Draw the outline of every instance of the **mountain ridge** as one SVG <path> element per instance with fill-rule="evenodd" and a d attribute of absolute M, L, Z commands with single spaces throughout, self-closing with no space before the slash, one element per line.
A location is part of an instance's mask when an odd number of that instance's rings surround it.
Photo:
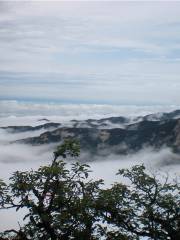
<path fill-rule="evenodd" d="M 116 154 L 128 154 L 137 152 L 146 147 L 151 147 L 156 150 L 165 147 L 171 148 L 172 151 L 179 154 L 180 152 L 180 109 L 169 113 L 155 114 L 147 115 L 138 119 L 138 121 L 134 122 L 124 117 L 113 117 L 95 120 L 96 119 L 78 120 L 72 120 L 73 125 L 63 125 L 63 123 L 54 123 L 50 122 L 30 128 L 26 126 L 26 130 L 32 131 L 44 128 L 48 130 L 35 137 L 29 137 L 11 142 L 11 143 L 28 144 L 35 146 L 46 144 L 59 144 L 64 140 L 70 138 L 78 139 L 80 143 L 82 151 L 87 152 L 93 155 L 107 155 L 111 153 Z M 2 129 L 17 131 L 25 131 L 24 126 L 17 127 L 12 126 L 10 127 L 5 127 Z M 113 127 L 109 126 L 114 123 Z"/>
<path fill-rule="evenodd" d="M 106 149 L 116 154 L 126 154 L 130 152 L 136 152 L 145 147 L 151 146 L 155 149 L 159 149 L 163 147 L 170 147 L 174 151 L 180 153 L 180 119 L 174 119 L 172 120 L 164 121 L 163 123 L 160 121 L 152 122 L 154 121 L 144 121 L 137 124 L 129 125 L 129 129 L 116 128 L 110 129 L 83 128 L 70 128 L 64 127 L 58 128 L 52 131 L 47 131 L 41 134 L 37 137 L 26 138 L 14 142 L 19 143 L 30 144 L 36 146 L 44 144 L 59 143 L 66 139 L 70 138 L 74 138 L 79 140 L 81 147 L 83 151 L 89 151 L 95 154 L 107 153 Z"/>

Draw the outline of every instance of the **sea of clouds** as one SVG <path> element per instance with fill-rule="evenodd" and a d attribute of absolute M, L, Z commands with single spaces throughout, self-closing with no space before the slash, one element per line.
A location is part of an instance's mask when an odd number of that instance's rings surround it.
<path fill-rule="evenodd" d="M 179 106 L 121 106 L 99 105 L 71 105 L 45 104 L 29 103 L 13 101 L 0 101 L 0 127 L 22 125 L 29 125 L 33 126 L 45 123 L 45 120 L 39 121 L 40 120 L 46 118 L 54 122 L 66 122 L 73 119 L 85 119 L 92 118 L 99 119 L 104 117 L 117 116 L 125 116 L 130 117 L 139 116 L 143 116 L 147 114 L 158 112 L 169 112 L 180 108 Z M 89 161 L 89 164 L 92 170 L 91 177 L 94 179 L 99 179 L 101 178 L 105 180 L 105 186 L 110 186 L 113 182 L 118 180 L 119 178 L 116 174 L 119 168 L 128 168 L 137 164 L 145 164 L 148 170 L 155 173 L 160 172 L 164 174 L 168 174 L 170 179 L 180 177 L 180 157 L 172 152 L 168 148 L 164 148 L 157 152 L 149 148 L 147 149 L 143 149 L 139 152 L 135 154 L 130 154 L 126 156 L 117 156 L 109 153 L 108 157 L 97 157 L 93 162 Z M 50 163 L 53 157 L 53 151 L 56 146 L 52 144 L 35 147 L 22 144 L 8 144 L 13 140 L 36 136 L 47 130 L 40 130 L 31 132 L 17 133 L 8 132 L 4 129 L 0 129 L 0 178 L 8 182 L 8 179 L 15 170 L 22 170 L 37 169 L 39 166 Z M 22 222 L 22 212 L 16 213 L 13 211 L 0 211 L 0 218 L 5 220 L 0 222 L 0 231 L 4 230 L 7 228 L 18 227 L 18 221 Z"/>
<path fill-rule="evenodd" d="M 7 124 L 12 123 L 21 124 L 26 120 L 32 124 L 32 120 L 38 119 L 42 117 L 42 116 L 46 116 L 52 119 L 52 120 L 57 118 L 62 120 L 81 119 L 93 118 L 98 119 L 105 117 L 118 116 L 132 117 L 137 116 L 142 116 L 153 113 L 162 112 L 169 112 L 178 109 L 180 109 L 180 105 L 152 105 L 146 106 L 140 105 L 112 105 L 102 104 L 104 105 L 96 104 L 60 104 L 52 102 L 38 103 L 18 101 L 9 100 L 11 101 L 4 100 L 0 100 L 0 120 L 1 120 L 0 124 Z M 7 119 L 8 116 L 8 122 L 3 121 L 3 119 Z M 15 121 L 15 117 L 19 117 L 17 122 Z"/>

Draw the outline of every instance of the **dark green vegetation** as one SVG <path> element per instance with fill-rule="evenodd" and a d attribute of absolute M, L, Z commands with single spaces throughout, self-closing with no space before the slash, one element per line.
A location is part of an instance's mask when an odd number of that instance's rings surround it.
<path fill-rule="evenodd" d="M 128 179 L 129 185 L 119 182 L 115 183 L 109 188 L 103 188 L 103 180 L 94 181 L 89 178 L 90 171 L 89 166 L 85 164 L 81 164 L 77 162 L 72 164 L 70 169 L 66 167 L 65 159 L 79 156 L 79 144 L 75 141 L 70 140 L 63 143 L 54 153 L 54 158 L 51 165 L 40 167 L 37 171 L 19 172 L 15 172 L 12 176 L 8 185 L 1 181 L 0 184 L 0 205 L 1 209 L 15 208 L 16 210 L 25 209 L 27 213 L 24 217 L 24 225 L 18 230 L 10 229 L 1 234 L 1 239 L 8 239 L 25 240 L 29 239 L 38 240 L 68 240 L 72 239 L 81 240 L 98 240 L 102 239 L 111 240 L 121 240 L 142 239 L 142 237 L 148 237 L 145 239 L 164 240 L 168 239 L 175 240 L 180 240 L 180 187 L 176 180 L 170 184 L 166 178 L 162 184 L 155 176 L 146 174 L 145 166 L 135 166 L 130 170 L 125 169 L 119 170 L 118 174 Z"/>

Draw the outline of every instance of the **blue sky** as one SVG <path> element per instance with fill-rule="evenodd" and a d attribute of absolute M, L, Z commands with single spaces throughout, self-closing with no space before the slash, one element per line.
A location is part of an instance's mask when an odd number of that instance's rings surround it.
<path fill-rule="evenodd" d="M 110 1 L 83 1 L 79 2 L 73 1 L 24 1 L 16 2 L 0 1 L 0 99 L 43 101 L 52 101 L 64 103 L 131 104 L 137 104 L 141 105 L 148 104 L 170 104 L 179 104 L 180 98 L 180 2 L 159 2 L 153 1 L 149 2 L 141 1 L 137 2 L 119 1 L 114 2 Z"/>

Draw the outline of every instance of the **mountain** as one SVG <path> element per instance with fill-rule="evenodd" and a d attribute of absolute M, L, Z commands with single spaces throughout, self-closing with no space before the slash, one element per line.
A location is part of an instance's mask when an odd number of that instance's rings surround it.
<path fill-rule="evenodd" d="M 54 123 L 50 122 L 40 125 L 34 127 L 30 126 L 14 126 L 4 127 L 2 128 L 13 133 L 25 131 L 33 131 L 41 129 L 49 130 L 35 137 L 30 137 L 15 141 L 17 143 L 30 144 L 35 146 L 38 145 L 54 143 L 58 145 L 65 139 L 70 138 L 74 138 L 80 141 L 81 151 L 96 155 L 121 154 L 134 153 L 146 147 L 151 147 L 155 149 L 159 149 L 163 147 L 170 147 L 175 153 L 180 153 L 180 117 L 180 110 L 169 113 L 164 113 L 152 114 L 141 117 L 134 118 L 116 117 L 105 118 L 103 119 L 73 120 L 67 123 Z"/>
<path fill-rule="evenodd" d="M 0 129 L 3 129 L 10 133 L 18 133 L 22 132 L 35 131 L 43 129 L 54 129 L 60 126 L 62 124 L 58 123 L 48 123 L 44 124 L 36 126 L 32 127 L 34 126 L 14 126 L 0 127 Z"/>
<path fill-rule="evenodd" d="M 146 121 L 163 121 L 167 120 L 176 119 L 180 118 L 180 110 L 176 110 L 169 113 L 160 113 L 150 114 L 145 116 L 131 117 L 124 117 L 122 116 L 105 118 L 97 120 L 98 119 L 92 119 L 84 120 L 78 121 L 80 120 L 72 120 L 70 124 L 67 126 L 83 128 L 89 128 L 87 127 L 94 128 L 104 129 L 109 128 L 125 128 L 130 124 Z"/>
<path fill-rule="evenodd" d="M 59 143 L 65 139 L 70 138 L 74 138 L 80 140 L 81 150 L 89 152 L 93 154 L 103 155 L 107 155 L 108 153 L 121 154 L 125 154 L 135 152 L 145 147 L 152 147 L 156 149 L 160 149 L 162 147 L 168 147 L 172 148 L 175 152 L 180 152 L 180 119 L 171 119 L 173 120 L 161 121 L 144 121 L 130 125 L 125 129 L 118 128 L 110 129 L 84 128 L 59 128 L 53 131 L 48 131 L 43 133 L 37 137 L 28 138 L 16 141 L 20 143 L 35 145 L 54 143 Z"/>
<path fill-rule="evenodd" d="M 6 130 L 11 133 L 18 133 L 23 132 L 34 131 L 42 129 L 45 129 L 50 130 L 54 128 L 55 129 L 60 127 L 77 128 L 92 128 L 103 129 L 124 128 L 122 129 L 128 128 L 129 125 L 145 121 L 159 121 L 175 119 L 180 118 L 180 110 L 178 110 L 168 113 L 160 113 L 150 114 L 145 116 L 131 117 L 125 117 L 121 116 L 105 118 L 101 119 L 97 119 L 77 120 L 73 120 L 65 122 L 60 123 L 56 123 L 50 122 L 50 120 L 45 118 L 39 119 L 38 118 L 37 122 L 42 121 L 48 121 L 48 123 L 43 124 L 36 126 L 12 126 L 0 127 L 0 129 L 2 129 Z"/>
<path fill-rule="evenodd" d="M 143 117 L 138 117 L 134 119 L 132 120 L 136 122 L 139 121 L 144 121 L 142 120 L 151 121 L 157 121 L 168 120 L 180 118 L 180 110 L 176 110 L 168 113 L 160 113 L 150 114 Z"/>

